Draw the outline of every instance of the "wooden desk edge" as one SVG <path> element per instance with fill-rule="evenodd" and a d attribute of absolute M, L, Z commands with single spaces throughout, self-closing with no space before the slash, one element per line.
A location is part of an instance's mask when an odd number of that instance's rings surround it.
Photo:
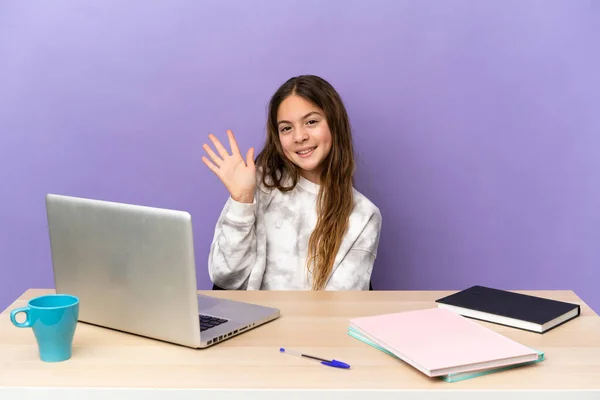
<path fill-rule="evenodd" d="M 210 396 L 211 400 L 240 400 L 244 399 L 263 400 L 304 400 L 308 398 L 315 400 L 364 400 L 366 395 L 371 400 L 397 400 L 401 394 L 403 400 L 422 400 L 426 399 L 447 400 L 480 400 L 481 396 L 485 394 L 487 400 L 504 400 L 508 394 L 512 400 L 562 400 L 566 397 L 571 400 L 588 400 L 600 398 L 600 390 L 467 390 L 453 389 L 432 391 L 426 390 L 350 389 L 173 389 L 135 388 L 80 388 L 28 387 L 0 387 L 0 394 L 2 399 L 23 398 L 30 400 L 80 400 L 84 398 L 119 400 L 163 400 L 167 394 L 170 400 L 197 400 L 199 395 Z"/>

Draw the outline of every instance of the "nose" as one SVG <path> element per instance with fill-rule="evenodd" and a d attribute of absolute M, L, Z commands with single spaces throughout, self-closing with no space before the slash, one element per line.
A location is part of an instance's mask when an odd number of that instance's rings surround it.
<path fill-rule="evenodd" d="M 307 140 L 308 138 L 308 134 L 305 129 L 301 128 L 302 129 L 296 129 L 294 132 L 294 139 L 296 143 L 301 143 Z"/>

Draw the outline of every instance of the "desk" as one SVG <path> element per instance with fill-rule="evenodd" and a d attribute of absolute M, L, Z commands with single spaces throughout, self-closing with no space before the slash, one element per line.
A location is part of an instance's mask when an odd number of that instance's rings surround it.
<path fill-rule="evenodd" d="M 531 291 L 527 293 L 581 304 L 581 316 L 543 335 L 484 322 L 480 323 L 524 344 L 545 352 L 546 360 L 538 364 L 453 383 L 427 377 L 410 366 L 347 335 L 348 319 L 355 317 L 435 307 L 434 299 L 453 293 L 445 291 L 320 292 L 210 291 L 203 293 L 277 307 L 282 311 L 279 319 L 204 350 L 196 350 L 82 323 L 78 325 L 74 340 L 73 358 L 63 363 L 44 363 L 39 360 L 32 330 L 13 327 L 9 319 L 9 310 L 26 305 L 26 300 L 53 290 L 30 289 L 0 315 L 0 399 L 92 399 L 130 400 L 143 399 L 212 399 L 287 399 L 369 400 L 390 399 L 480 399 L 483 394 L 486 400 L 505 399 L 509 390 L 511 399 L 600 399 L 600 317 L 571 291 Z M 311 361 L 280 354 L 280 346 L 346 361 L 352 366 L 351 370 L 330 368 Z"/>

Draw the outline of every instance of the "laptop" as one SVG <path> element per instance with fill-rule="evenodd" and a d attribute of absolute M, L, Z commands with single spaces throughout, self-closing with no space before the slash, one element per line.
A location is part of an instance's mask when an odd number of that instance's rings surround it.
<path fill-rule="evenodd" d="M 53 194 L 46 194 L 46 206 L 54 279 L 56 292 L 74 295 L 80 299 L 79 321 L 193 348 L 206 348 L 262 325 L 279 317 L 279 309 L 238 301 L 197 294 L 197 288 L 191 215 L 187 212 Z"/>

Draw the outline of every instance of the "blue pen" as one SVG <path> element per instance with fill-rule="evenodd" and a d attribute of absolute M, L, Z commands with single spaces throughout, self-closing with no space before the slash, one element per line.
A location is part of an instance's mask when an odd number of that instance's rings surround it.
<path fill-rule="evenodd" d="M 288 354 L 311 359 L 321 361 L 321 364 L 328 366 L 347 369 L 351 366 L 341 361 L 335 360 L 328 360 L 321 358 L 289 350 L 283 349 L 285 348 L 280 348 L 280 352 Z"/>

